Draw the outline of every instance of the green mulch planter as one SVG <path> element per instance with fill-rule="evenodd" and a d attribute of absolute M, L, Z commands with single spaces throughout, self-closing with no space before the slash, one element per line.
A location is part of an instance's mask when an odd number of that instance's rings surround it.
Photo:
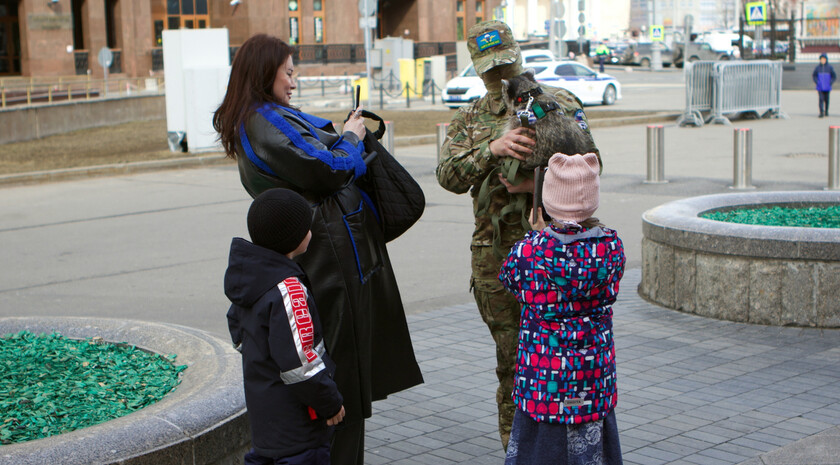
<path fill-rule="evenodd" d="M 840 205 L 836 206 L 799 208 L 779 207 L 746 208 L 702 213 L 700 217 L 712 220 L 734 223 L 757 225 L 820 228 L 840 228 Z"/>
<path fill-rule="evenodd" d="M 175 355 L 164 356 L 139 349 L 133 346 L 105 342 L 100 338 L 76 340 L 66 338 L 57 333 L 35 335 L 26 331 L 0 336 L 0 443 L 9 444 L 47 437 L 87 427 L 129 414 L 156 402 L 180 384 L 179 373 L 186 369 L 186 365 L 174 365 Z"/>

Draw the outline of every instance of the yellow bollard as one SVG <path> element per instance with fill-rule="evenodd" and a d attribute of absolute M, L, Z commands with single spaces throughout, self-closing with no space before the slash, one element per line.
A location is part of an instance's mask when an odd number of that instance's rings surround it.
<path fill-rule="evenodd" d="M 68 83 L 67 88 L 67 97 L 68 101 L 72 101 L 71 87 Z"/>
<path fill-rule="evenodd" d="M 402 91 L 401 95 L 406 96 L 406 92 L 410 93 L 410 96 L 417 96 L 416 89 L 414 85 L 415 79 L 415 64 L 413 59 L 398 59 L 399 65 L 400 80 Z M 407 84 L 409 88 L 407 92 L 406 88 Z"/>
<path fill-rule="evenodd" d="M 360 92 L 359 101 L 368 101 L 368 97 L 367 78 L 363 77 L 352 81 L 352 86 L 351 93 L 355 93 L 356 86 L 360 86 Z"/>
<path fill-rule="evenodd" d="M 428 58 L 420 58 L 415 60 L 415 67 L 414 82 L 411 87 L 416 90 L 416 94 L 422 97 L 423 95 L 423 83 L 425 63 L 428 61 Z"/>

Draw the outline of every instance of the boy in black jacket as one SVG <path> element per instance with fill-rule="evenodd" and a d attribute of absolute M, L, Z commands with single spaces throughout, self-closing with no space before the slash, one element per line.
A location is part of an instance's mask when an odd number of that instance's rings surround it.
<path fill-rule="evenodd" d="M 224 284 L 225 293 L 232 303 L 227 315 L 230 333 L 234 344 L 242 353 L 245 396 L 251 427 L 253 449 L 245 456 L 245 465 L 296 464 L 329 465 L 329 444 L 334 427 L 344 418 L 343 400 L 332 378 L 335 368 L 325 349 L 319 317 L 313 299 L 309 296 L 307 276 L 292 258 L 305 252 L 311 239 L 312 210 L 308 202 L 298 194 L 288 189 L 270 189 L 256 198 L 249 209 L 247 221 L 252 243 L 240 238 L 233 238 Z"/>

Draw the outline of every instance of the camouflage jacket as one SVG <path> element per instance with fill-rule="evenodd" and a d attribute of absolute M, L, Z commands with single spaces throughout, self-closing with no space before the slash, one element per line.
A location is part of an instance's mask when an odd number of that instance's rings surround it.
<path fill-rule="evenodd" d="M 441 149 L 440 161 L 436 171 L 437 180 L 444 189 L 457 194 L 470 191 L 473 201 L 475 213 L 479 187 L 491 171 L 504 161 L 504 157 L 498 158 L 491 154 L 489 147 L 490 142 L 502 136 L 504 128 L 508 120 L 505 104 L 499 99 L 492 99 L 489 93 L 469 106 L 462 107 L 452 120 L 448 130 L 446 139 Z M 532 194 L 510 194 L 503 189 L 496 192 L 493 196 L 488 214 L 475 217 L 475 227 L 471 244 L 475 246 L 492 246 L 493 228 L 490 217 L 512 202 L 514 195 L 527 196 L 527 201 L 530 209 Z M 558 101 L 568 115 L 574 115 L 583 108 L 581 102 L 566 90 L 542 85 L 544 91 L 554 93 Z M 500 228 L 502 244 L 508 248 L 524 237 L 525 230 L 520 224 L 510 225 L 502 224 Z M 585 114 L 581 111 L 579 115 L 581 125 L 589 134 L 589 129 Z M 490 179 L 491 186 L 500 185 L 499 179 Z M 598 154 L 593 142 L 593 151 Z"/>

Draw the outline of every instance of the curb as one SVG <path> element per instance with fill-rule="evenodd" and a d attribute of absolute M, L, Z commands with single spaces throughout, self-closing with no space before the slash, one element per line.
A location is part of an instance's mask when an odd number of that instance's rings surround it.
<path fill-rule="evenodd" d="M 590 119 L 588 124 L 592 128 L 601 128 L 627 125 L 655 123 L 676 121 L 683 113 L 663 112 L 656 112 L 650 114 L 634 116 L 626 116 L 612 118 Z"/>
<path fill-rule="evenodd" d="M 93 177 L 122 175 L 170 169 L 178 169 L 234 163 L 223 154 L 213 155 L 188 157 L 171 159 L 124 163 L 52 170 L 10 174 L 0 176 L 0 186 L 28 184 L 59 181 Z"/>
<path fill-rule="evenodd" d="M 61 181 L 92 177 L 126 175 L 159 170 L 192 168 L 235 163 L 223 154 L 213 155 L 195 156 L 162 160 L 145 161 L 52 170 L 0 175 L 0 186 L 9 186 Z M 601 128 L 635 124 L 642 124 L 675 121 L 682 113 L 662 112 L 658 112 L 647 115 L 592 119 L 589 127 L 596 128 Z M 428 144 L 435 144 L 437 140 L 437 134 L 396 137 L 394 141 L 395 147 Z"/>

